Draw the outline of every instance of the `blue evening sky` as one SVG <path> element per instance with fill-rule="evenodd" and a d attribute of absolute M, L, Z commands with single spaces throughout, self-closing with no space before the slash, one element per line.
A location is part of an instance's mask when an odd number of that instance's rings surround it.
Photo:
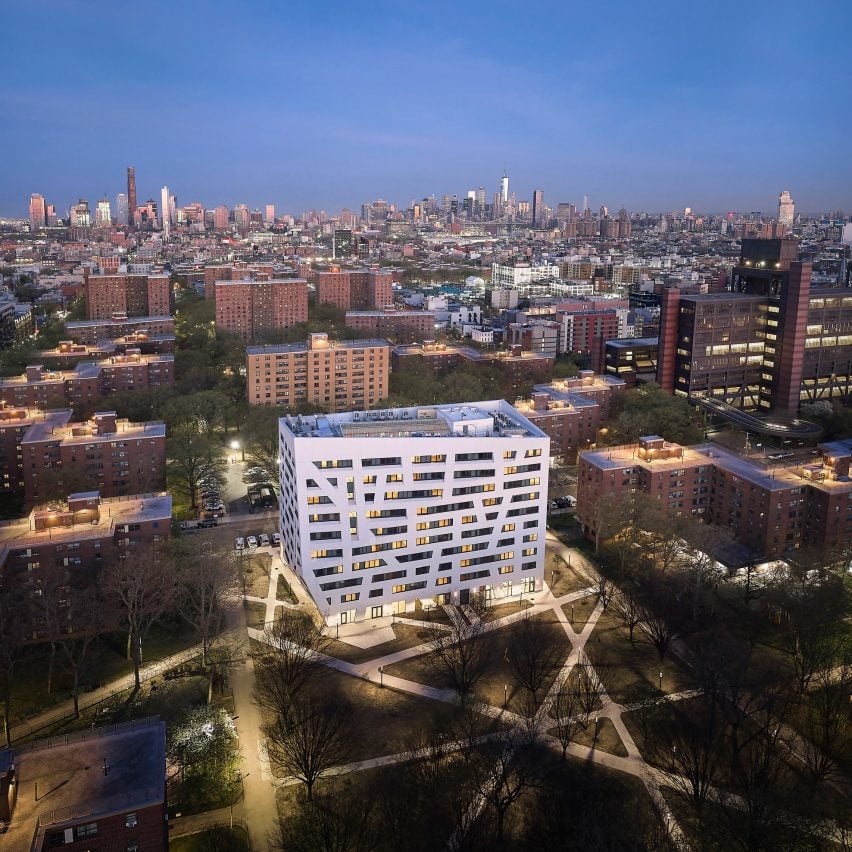
<path fill-rule="evenodd" d="M 852 0 L 678 0 L 609 0 L 605 2 L 464 2 L 289 2 L 285 0 L 150 0 L 138 4 L 88 0 L 3 0 L 0 10 L 0 117 L 0 214 L 24 216 L 30 192 L 41 192 L 63 213 L 79 195 L 93 202 L 123 190 L 126 165 L 135 164 L 140 203 L 168 183 L 180 203 L 276 205 L 278 213 L 352 208 L 379 196 L 403 205 L 429 194 L 459 193 L 484 184 L 490 201 L 505 166 L 520 200 L 542 187 L 547 204 L 568 201 L 635 210 L 775 211 L 780 189 L 789 189 L 802 212 L 852 207 Z"/>

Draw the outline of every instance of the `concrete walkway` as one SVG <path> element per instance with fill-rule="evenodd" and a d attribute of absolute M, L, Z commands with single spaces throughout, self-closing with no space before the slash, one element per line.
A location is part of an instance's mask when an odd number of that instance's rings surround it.
<path fill-rule="evenodd" d="M 575 550 L 569 548 L 549 532 L 547 540 L 548 550 L 560 556 L 589 581 L 589 587 L 555 597 L 546 583 L 543 591 L 535 595 L 532 606 L 477 626 L 485 632 L 499 630 L 527 616 L 552 612 L 569 640 L 571 647 L 558 676 L 537 712 L 543 728 L 547 726 L 547 715 L 561 679 L 578 663 L 589 664 L 584 649 L 603 611 L 602 602 L 598 603 L 578 633 L 562 609 L 563 605 L 596 593 L 598 576 L 593 566 Z M 620 757 L 595 748 L 572 743 L 568 751 L 572 756 L 632 775 L 642 781 L 660 814 L 671 839 L 678 849 L 687 849 L 684 835 L 662 795 L 659 775 L 645 761 L 622 719 L 622 714 L 630 709 L 613 702 L 604 690 L 599 718 L 609 718 L 627 752 L 627 757 Z M 320 655 L 322 663 L 343 673 L 365 679 L 418 697 L 458 705 L 458 695 L 453 691 L 434 687 L 386 674 L 381 669 L 430 652 L 432 643 L 425 642 L 357 664 L 350 663 L 327 654 Z M 328 774 L 335 775 L 401 762 L 406 759 L 417 759 L 416 755 L 395 754 L 333 768 Z M 525 720 L 501 707 L 481 703 L 472 705 L 481 714 L 517 726 L 525 724 Z M 445 606 L 452 621 L 470 619 L 472 613 Z M 551 736 L 542 734 L 542 740 L 561 752 L 561 745 Z M 248 630 L 249 637 L 263 642 L 263 631 Z M 692 690 L 668 697 L 669 701 L 693 696 Z M 296 782 L 292 778 L 278 778 L 275 783 L 282 786 Z M 268 604 L 267 621 L 274 617 L 271 599 Z M 288 570 L 281 565 L 276 571 L 281 574 Z"/>

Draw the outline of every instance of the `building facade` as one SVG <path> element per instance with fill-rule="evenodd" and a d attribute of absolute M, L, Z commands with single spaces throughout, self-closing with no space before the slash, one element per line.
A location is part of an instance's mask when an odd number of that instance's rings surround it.
<path fill-rule="evenodd" d="M 667 391 L 693 398 L 707 394 L 746 410 L 795 414 L 801 402 L 824 399 L 843 401 L 852 394 L 852 288 L 811 288 L 811 264 L 796 261 L 798 241 L 791 239 L 744 239 L 739 265 L 733 269 L 730 292 L 687 296 L 675 288 L 663 290 L 656 381 Z"/>
<path fill-rule="evenodd" d="M 308 293 L 307 282 L 303 279 L 271 279 L 265 280 L 250 280 L 215 281 L 216 321 L 217 328 L 236 335 L 248 342 L 260 339 L 265 334 L 286 328 L 297 323 L 306 322 L 308 317 Z"/>
<path fill-rule="evenodd" d="M 849 474 L 852 455 L 852 440 L 819 445 L 819 454 L 807 463 L 769 463 L 739 456 L 719 446 L 683 447 L 650 435 L 636 444 L 581 453 L 578 472 L 577 517 L 586 535 L 593 539 L 602 521 L 598 507 L 611 497 L 634 501 L 641 496 L 656 501 L 673 515 L 686 516 L 725 527 L 747 552 L 768 559 L 778 558 L 801 547 L 838 548 L 852 542 L 852 479 Z"/>
<path fill-rule="evenodd" d="M 515 407 L 529 420 L 550 437 L 550 456 L 570 465 L 576 464 L 579 451 L 585 450 L 595 443 L 599 431 L 623 398 L 627 386 L 623 380 L 607 376 L 598 376 L 589 371 L 582 371 L 578 377 L 554 381 L 549 384 L 535 385 L 531 397 L 514 402 Z"/>
<path fill-rule="evenodd" d="M 373 311 L 346 311 L 345 322 L 347 327 L 381 338 L 389 338 L 399 342 L 408 342 L 419 341 L 434 337 L 435 327 L 435 313 L 430 311 L 400 311 L 389 309 Z"/>
<path fill-rule="evenodd" d="M 310 336 L 306 343 L 248 347 L 246 352 L 247 397 L 250 405 L 270 405 L 295 406 L 306 403 L 320 406 L 330 412 L 358 410 L 371 406 L 388 395 L 391 344 L 384 340 L 330 341 L 326 333 L 315 333 Z"/>
<path fill-rule="evenodd" d="M 549 452 L 548 436 L 502 400 L 454 406 L 429 406 L 280 420 L 281 461 L 280 465 L 282 555 L 302 579 L 321 612 L 330 623 L 344 623 L 448 603 L 467 603 L 472 592 L 498 599 L 540 589 L 543 577 Z"/>
<path fill-rule="evenodd" d="M 132 335 L 143 335 L 147 337 L 154 335 L 165 335 L 174 337 L 175 326 L 173 317 L 169 315 L 130 317 L 125 313 L 118 312 L 103 320 L 88 320 L 67 322 L 64 328 L 73 342 L 89 345 L 93 345 L 103 340 L 111 340 Z"/>
<path fill-rule="evenodd" d="M 126 354 L 109 356 L 99 361 L 81 361 L 70 371 L 48 371 L 41 365 L 28 366 L 25 373 L 19 376 L 0 379 L 0 402 L 20 408 L 37 408 L 46 409 L 69 406 L 80 408 L 101 398 L 117 392 L 152 387 L 172 387 L 174 383 L 174 356 L 170 354 L 143 355 L 131 348 Z"/>
<path fill-rule="evenodd" d="M 168 274 L 153 275 L 135 274 L 113 274 L 109 275 L 87 275 L 85 283 L 85 289 L 87 316 L 89 320 L 109 320 L 115 313 L 124 314 L 130 317 L 145 317 L 171 314 L 171 288 Z"/>

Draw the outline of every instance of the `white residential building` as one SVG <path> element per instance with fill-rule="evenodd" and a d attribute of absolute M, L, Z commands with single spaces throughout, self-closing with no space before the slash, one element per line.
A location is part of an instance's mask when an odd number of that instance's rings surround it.
<path fill-rule="evenodd" d="M 494 262 L 492 266 L 491 284 L 493 289 L 504 288 L 512 288 L 516 289 L 532 283 L 555 279 L 559 278 L 560 270 L 559 265 L 546 263 L 539 264 L 519 263 L 502 264 Z"/>
<path fill-rule="evenodd" d="M 447 603 L 465 604 L 474 591 L 496 600 L 540 590 L 543 577 L 549 456 L 549 437 L 503 400 L 472 403 L 283 418 L 279 421 L 282 556 L 301 578 L 328 623 L 347 623 Z"/>

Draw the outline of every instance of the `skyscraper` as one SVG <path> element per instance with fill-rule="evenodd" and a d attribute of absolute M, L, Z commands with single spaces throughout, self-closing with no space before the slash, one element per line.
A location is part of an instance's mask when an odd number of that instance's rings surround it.
<path fill-rule="evenodd" d="M 111 227 L 112 221 L 110 203 L 105 197 L 97 202 L 96 210 L 95 223 L 96 227 L 103 228 Z"/>
<path fill-rule="evenodd" d="M 170 204 L 170 195 L 168 186 L 161 187 L 161 203 L 160 207 L 161 215 L 161 228 L 164 240 L 168 240 L 170 235 L 171 224 L 169 212 Z"/>
<path fill-rule="evenodd" d="M 543 190 L 534 190 L 533 194 L 532 209 L 532 224 L 534 228 L 541 227 L 541 222 L 539 221 L 542 215 L 543 207 Z"/>
<path fill-rule="evenodd" d="M 128 225 L 129 221 L 128 195 L 124 193 L 118 193 L 116 197 L 116 213 L 115 217 L 117 225 L 124 226 Z"/>
<path fill-rule="evenodd" d="M 134 167 L 130 166 L 127 170 L 127 195 L 129 212 L 128 223 L 132 227 L 135 223 L 135 219 L 137 204 L 137 197 L 135 171 Z"/>
<path fill-rule="evenodd" d="M 502 202 L 504 205 L 508 203 L 509 193 L 509 180 L 508 176 L 504 173 L 500 182 L 500 194 Z"/>
<path fill-rule="evenodd" d="M 265 208 L 265 224 L 269 226 L 273 225 L 275 221 L 275 204 L 267 204 Z"/>
<path fill-rule="evenodd" d="M 32 232 L 38 230 L 46 225 L 46 209 L 45 200 L 42 195 L 34 193 L 31 196 L 29 207 L 29 219 Z"/>
<path fill-rule="evenodd" d="M 791 197 L 789 191 L 785 190 L 779 194 L 778 218 L 778 222 L 787 226 L 792 227 L 794 221 L 795 203 Z"/>

